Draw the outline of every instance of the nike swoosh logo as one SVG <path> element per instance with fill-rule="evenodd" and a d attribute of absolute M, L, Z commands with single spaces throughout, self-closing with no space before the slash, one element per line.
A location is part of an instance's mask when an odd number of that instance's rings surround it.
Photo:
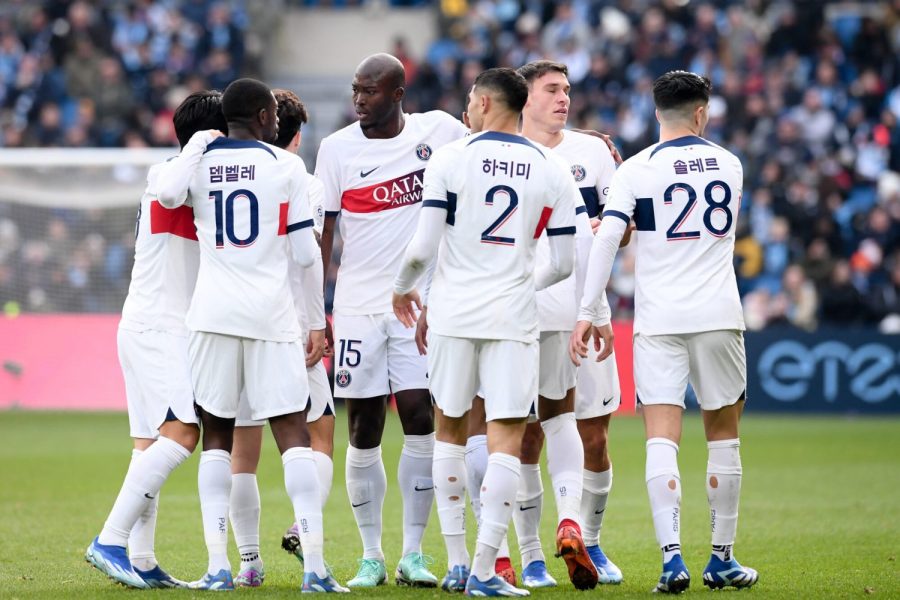
<path fill-rule="evenodd" d="M 429 487 L 425 488 L 420 488 L 417 486 L 415 486 L 414 489 L 416 491 L 424 491 L 433 490 L 434 488 L 434 486 Z"/>
<path fill-rule="evenodd" d="M 366 177 L 379 168 L 380 167 L 376 167 L 368 171 L 360 171 L 360 175 L 361 179 Z"/>
<path fill-rule="evenodd" d="M 536 508 L 536 506 L 530 506 L 524 507 L 526 506 L 520 506 L 519 509 L 520 511 L 524 511 Z"/>
<path fill-rule="evenodd" d="M 367 501 L 359 504 L 353 504 L 351 503 L 352 508 L 355 508 L 360 507 L 369 503 L 371 503 L 371 501 Z"/>
<path fill-rule="evenodd" d="M 602 403 L 605 407 L 606 406 L 613 401 L 613 397 L 609 397 L 611 398 L 605 399 L 602 402 Z"/>
<path fill-rule="evenodd" d="M 604 510 L 595 511 L 594 514 L 596 515 L 600 515 L 604 513 L 605 512 L 605 508 Z"/>
<path fill-rule="evenodd" d="M 154 496 L 149 495 L 149 493 L 145 493 L 144 496 L 146 498 L 151 500 L 154 499 Z"/>

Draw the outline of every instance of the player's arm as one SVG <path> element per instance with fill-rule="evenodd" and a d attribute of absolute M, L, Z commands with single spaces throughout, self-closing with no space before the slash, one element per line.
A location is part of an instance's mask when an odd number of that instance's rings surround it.
<path fill-rule="evenodd" d="M 215 130 L 197 131 L 184 147 L 179 155 L 165 163 L 161 168 L 157 178 L 156 191 L 157 199 L 161 205 L 167 208 L 175 208 L 184 204 L 187 199 L 189 187 L 201 159 L 208 145 L 215 139 L 223 136 L 222 132 Z"/>
<path fill-rule="evenodd" d="M 550 249 L 550 261 L 537 266 L 535 273 L 535 288 L 541 290 L 563 280 L 572 274 L 575 264 L 576 203 L 581 203 L 579 195 L 566 164 L 558 158 L 551 156 L 548 173 L 552 203 L 549 207 L 551 211 L 546 230 Z"/>

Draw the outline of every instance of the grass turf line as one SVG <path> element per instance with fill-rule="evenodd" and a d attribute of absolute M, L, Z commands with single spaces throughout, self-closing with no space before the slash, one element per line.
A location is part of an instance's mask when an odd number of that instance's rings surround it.
<path fill-rule="evenodd" d="M 900 420 L 893 418 L 772 417 L 749 415 L 742 423 L 743 491 L 735 556 L 760 572 L 760 584 L 746 593 L 760 598 L 900 597 Z M 123 413 L 44 413 L 0 411 L 0 598 L 107 598 L 139 595 L 208 598 L 206 593 L 185 590 L 133 591 L 116 586 L 83 561 L 84 549 L 99 531 L 116 495 L 130 459 L 127 418 Z M 615 479 L 602 534 L 602 547 L 624 572 L 625 580 L 621 586 L 605 586 L 593 592 L 611 597 L 645 597 L 657 579 L 660 565 L 644 485 L 644 445 L 642 425 L 637 418 L 621 417 L 612 422 L 610 440 Z M 156 550 L 162 566 L 175 576 L 187 580 L 200 578 L 207 563 L 196 488 L 197 453 L 176 471 L 161 492 Z M 297 562 L 279 548 L 281 533 L 294 519 L 283 486 L 281 464 L 271 436 L 267 432 L 259 474 L 262 503 L 261 544 L 267 578 L 262 589 L 241 591 L 259 598 L 287 598 L 296 596 L 301 578 Z M 706 450 L 698 415 L 688 415 L 679 458 L 683 486 L 682 543 L 693 580 L 689 594 L 711 593 L 702 586 L 702 571 L 709 553 L 708 511 L 704 485 Z M 325 514 L 326 557 L 343 583 L 354 574 L 361 546 L 342 480 L 346 443 L 346 419 L 342 410 L 338 416 L 334 484 Z M 384 546 L 391 575 L 398 559 L 401 542 L 401 507 L 395 474 L 403 437 L 395 415 L 390 416 L 384 439 L 384 457 L 389 480 L 385 506 Z M 534 592 L 535 596 L 573 596 L 577 593 L 567 581 L 563 561 L 553 558 L 555 507 L 545 469 L 545 496 L 542 535 L 548 565 L 562 587 Z M 431 514 L 424 550 L 435 558 L 434 571 L 441 578 L 447 565 L 436 514 Z M 364 593 L 373 597 L 443 597 L 441 590 L 411 590 L 391 585 Z M 520 569 L 514 535 L 510 536 L 514 564 Z M 231 557 L 234 568 L 240 564 L 232 540 Z M 470 520 L 470 551 L 474 530 Z"/>

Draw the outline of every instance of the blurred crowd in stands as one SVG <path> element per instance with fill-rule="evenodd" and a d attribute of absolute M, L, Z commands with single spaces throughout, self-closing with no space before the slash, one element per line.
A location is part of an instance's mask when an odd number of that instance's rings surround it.
<path fill-rule="evenodd" d="M 424 56 L 412 56 L 402 39 L 389 49 L 407 65 L 408 82 L 405 108 L 409 112 L 439 108 L 460 115 L 465 94 L 477 72 L 492 66 L 517 66 L 544 56 L 567 64 L 572 85 L 570 126 L 612 133 L 625 158 L 654 142 L 657 134 L 651 91 L 653 79 L 671 69 L 687 69 L 710 76 L 714 87 L 707 137 L 740 155 L 746 170 L 735 262 L 749 329 L 785 324 L 811 330 L 820 325 L 880 324 L 885 332 L 900 330 L 900 2 L 823 2 L 640 0 L 444 0 L 440 2 L 386 2 L 395 5 L 434 5 L 443 32 Z M 0 16 L 0 144 L 5 146 L 172 145 L 171 111 L 177 88 L 222 87 L 232 78 L 260 67 L 249 63 L 253 20 L 239 3 L 196 0 L 151 2 L 106 2 L 102 10 L 87 3 L 11 1 L 14 10 Z M 615 315 L 627 319 L 633 307 L 633 253 L 624 250 L 610 286 Z M 4 256 L 4 229 L 17 225 L 0 211 L 0 297 L 4 290 L 4 269 L 15 273 L 25 256 Z M 112 275 L 106 261 L 91 271 L 127 281 L 129 257 Z M 293 5 L 353 5 L 357 2 L 296 1 Z M 85 305 L 62 310 L 94 310 Z"/>

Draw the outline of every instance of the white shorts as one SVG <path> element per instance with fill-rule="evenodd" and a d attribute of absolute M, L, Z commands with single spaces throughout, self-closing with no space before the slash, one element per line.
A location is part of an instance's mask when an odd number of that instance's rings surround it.
<path fill-rule="evenodd" d="M 597 353 L 591 340 L 589 344 L 588 357 L 582 360 L 581 366 L 577 370 L 577 380 L 575 402 L 576 419 L 582 420 L 613 414 L 620 406 L 621 392 L 616 360 L 616 356 L 614 352 L 602 362 L 596 362 Z"/>
<path fill-rule="evenodd" d="M 228 419 L 236 418 L 240 401 L 241 391 L 245 385 L 251 420 L 258 420 L 303 411 L 308 403 L 309 389 L 305 366 L 305 353 L 301 341 L 277 342 L 244 338 L 205 332 L 191 332 L 189 342 L 193 388 L 197 404 L 212 415 Z"/>
<path fill-rule="evenodd" d="M 509 340 L 478 340 L 445 336 L 429 333 L 428 361 L 432 394 L 438 407 L 449 417 L 457 418 L 463 416 L 471 407 L 473 398 L 479 390 L 484 394 L 486 421 L 510 418 L 527 418 L 538 391 L 539 346 L 537 342 L 527 343 Z"/>
<path fill-rule="evenodd" d="M 158 429 L 167 418 L 169 411 L 181 422 L 197 424 L 198 420 L 194 407 L 188 346 L 188 338 L 160 331 L 137 332 L 119 328 L 117 335 L 118 356 L 124 377 L 131 438 L 156 439 L 159 434 Z"/>
<path fill-rule="evenodd" d="M 569 357 L 568 350 L 569 338 L 572 332 L 560 331 L 547 331 L 540 334 L 539 396 L 551 400 L 561 400 L 565 398 L 566 392 L 576 386 L 576 367 Z"/>
<path fill-rule="evenodd" d="M 310 392 L 310 403 L 307 415 L 307 423 L 315 422 L 323 416 L 335 414 L 334 402 L 329 384 L 327 372 L 322 362 L 320 360 L 316 365 L 306 370 Z M 235 423 L 235 427 L 242 427 L 261 426 L 265 424 L 265 420 L 255 420 L 251 418 L 250 408 L 245 389 L 242 389 Z"/>
<path fill-rule="evenodd" d="M 351 399 L 376 397 L 411 389 L 428 389 L 428 365 L 426 357 L 419 354 L 414 338 L 415 328 L 406 329 L 392 312 L 373 315 L 345 315 L 335 314 L 333 321 L 335 345 L 334 378 L 336 396 Z"/>
<path fill-rule="evenodd" d="M 642 405 L 667 404 L 685 407 L 684 399 L 688 380 L 692 384 L 702 410 L 716 410 L 735 403 L 746 393 L 746 359 L 742 332 L 735 330 L 718 330 L 689 334 L 647 336 L 636 334 L 634 338 L 634 369 L 637 398 Z"/>

